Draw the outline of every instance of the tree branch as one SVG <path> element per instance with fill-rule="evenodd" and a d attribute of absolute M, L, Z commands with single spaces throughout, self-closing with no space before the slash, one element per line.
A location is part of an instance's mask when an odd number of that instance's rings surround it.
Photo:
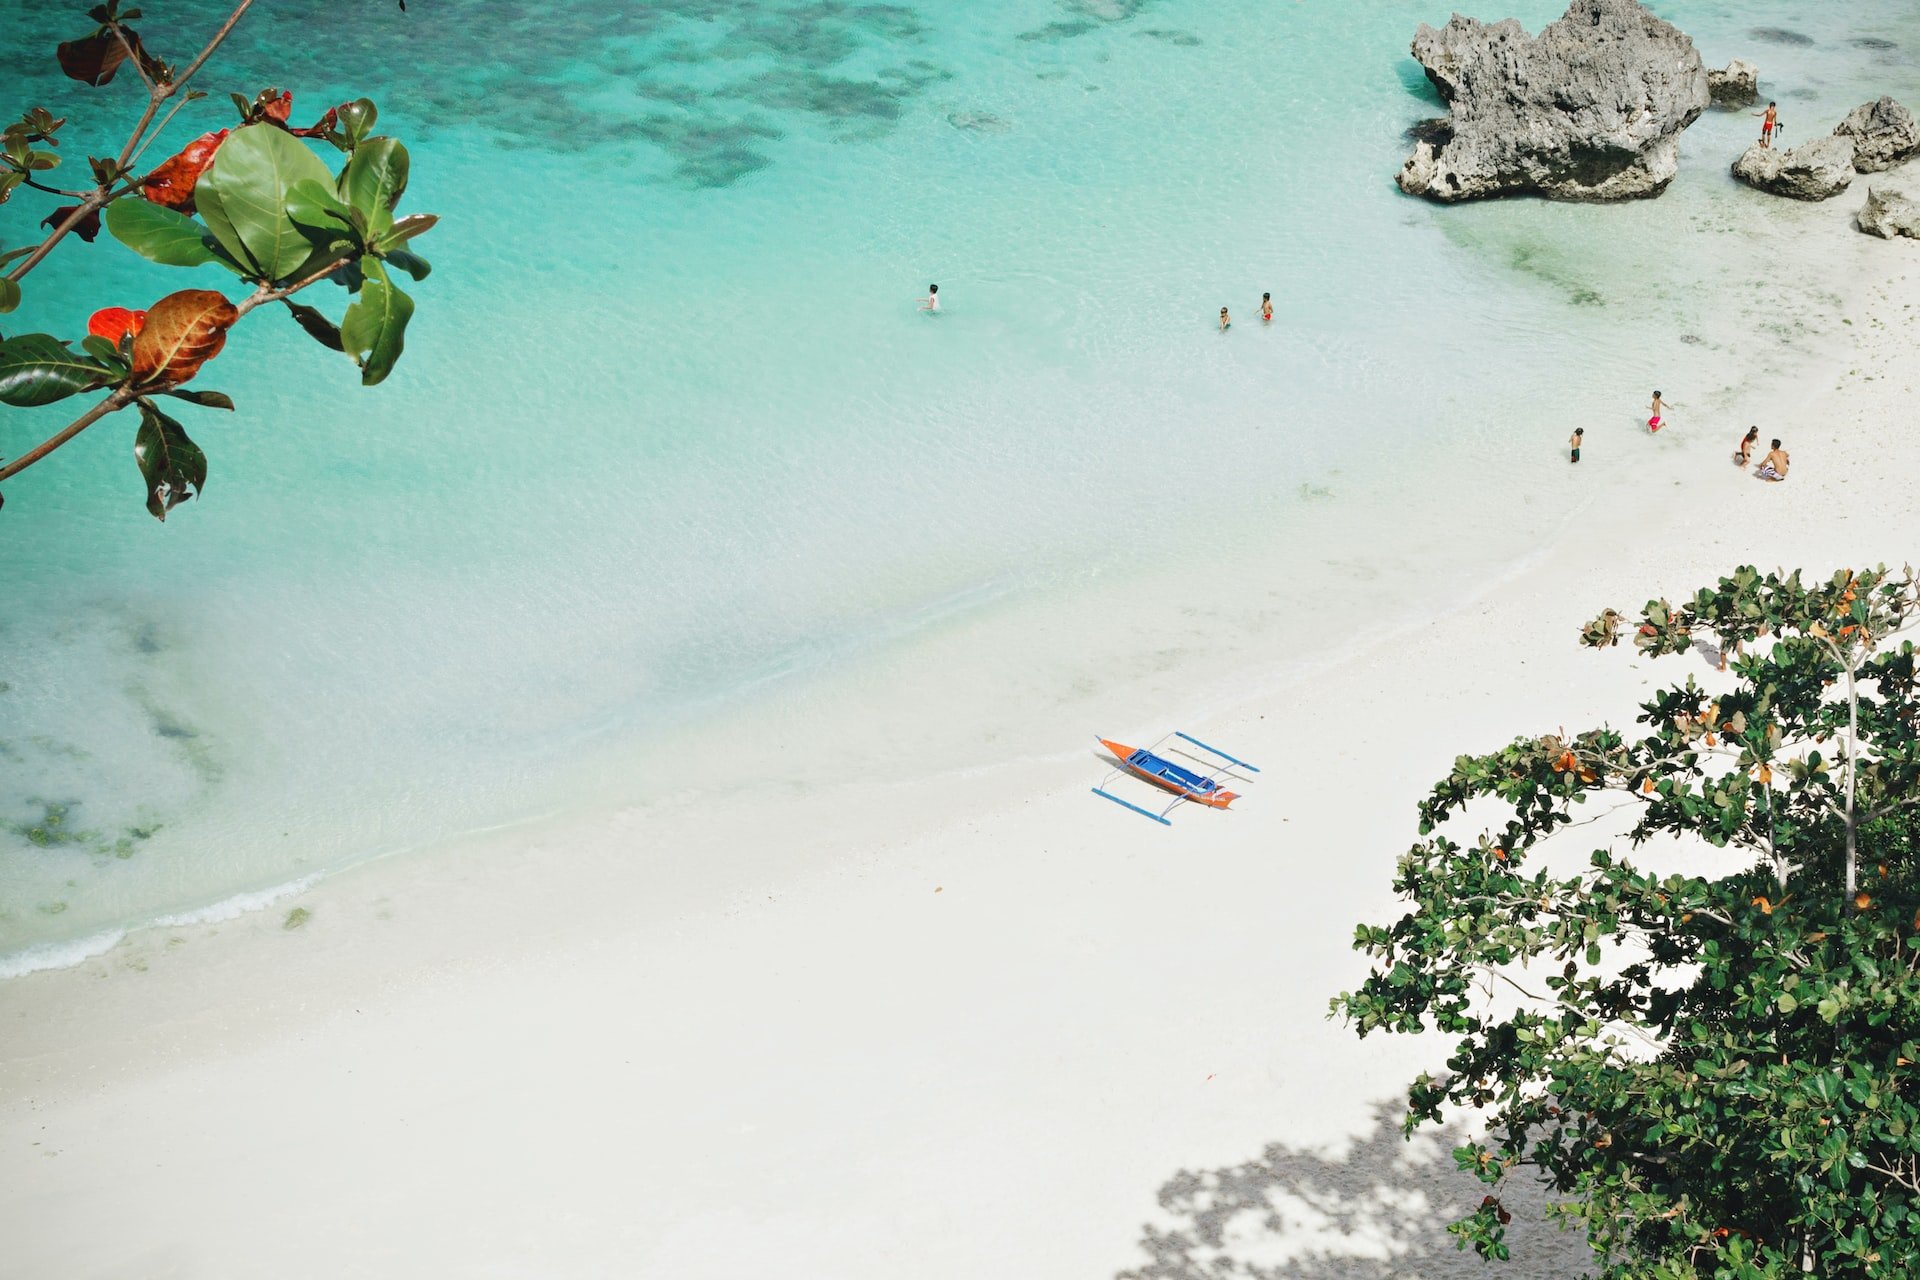
<path fill-rule="evenodd" d="M 102 418 L 130 404 L 140 395 L 158 390 L 122 385 L 80 417 L 26 454 L 0 466 L 0 482 L 5 480 L 41 460 Z M 294 283 L 278 288 L 262 283 L 251 296 L 235 304 L 236 320 L 261 305 L 282 300 L 330 276 L 355 261 L 355 256 L 342 258 Z"/>
<path fill-rule="evenodd" d="M 122 387 L 116 389 L 107 397 L 59 432 L 26 454 L 0 466 L 0 482 L 39 461 L 103 417 L 124 407 L 134 399 L 134 394 L 130 388 Z"/>
<path fill-rule="evenodd" d="M 118 158 L 115 170 L 123 173 L 129 168 L 160 108 L 167 100 L 181 91 L 232 31 L 255 0 L 240 0 L 223 24 L 182 74 L 170 81 L 158 82 L 151 79 L 137 57 L 133 59 L 148 87 L 148 104 Z M 7 274 L 6 279 L 18 282 L 45 258 L 56 244 L 86 218 L 132 188 L 115 189 L 109 184 L 100 184 L 26 257 Z"/>

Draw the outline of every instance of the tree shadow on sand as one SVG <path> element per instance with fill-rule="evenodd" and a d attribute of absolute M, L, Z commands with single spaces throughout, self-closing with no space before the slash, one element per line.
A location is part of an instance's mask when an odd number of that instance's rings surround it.
<path fill-rule="evenodd" d="M 1476 1207 L 1487 1188 L 1457 1168 L 1450 1151 L 1467 1140 L 1464 1128 L 1422 1129 L 1410 1141 L 1400 1135 L 1401 1106 L 1385 1101 L 1374 1108 L 1371 1128 L 1342 1153 L 1269 1144 L 1259 1158 L 1237 1166 L 1204 1171 L 1181 1170 L 1159 1189 L 1160 1221 L 1145 1224 L 1140 1246 L 1150 1261 L 1118 1274 L 1117 1280 L 1452 1280 L 1549 1276 L 1569 1279 L 1589 1273 L 1594 1260 L 1580 1232 L 1563 1230 L 1545 1218 L 1543 1193 L 1522 1179 L 1502 1188 L 1503 1202 L 1514 1218 L 1507 1231 L 1514 1262 L 1492 1265 L 1457 1247 L 1445 1227 Z"/>

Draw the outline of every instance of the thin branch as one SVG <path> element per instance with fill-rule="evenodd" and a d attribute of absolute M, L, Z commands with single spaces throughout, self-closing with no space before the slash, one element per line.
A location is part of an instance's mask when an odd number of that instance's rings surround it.
<path fill-rule="evenodd" d="M 107 397 L 59 432 L 26 454 L 0 467 L 1 482 L 39 461 L 103 417 L 124 407 L 134 399 L 134 393 L 130 388 L 122 387 L 116 389 Z"/>
<path fill-rule="evenodd" d="M 23 184 L 31 188 L 45 193 L 72 199 L 86 199 L 92 194 L 88 192 L 71 191 L 46 185 L 30 177 L 23 176 Z"/>
<path fill-rule="evenodd" d="M 150 93 L 157 87 L 143 60 L 128 40 L 121 25 L 116 21 L 110 24 L 111 29 L 126 53 L 129 61 L 133 63 L 139 76 L 146 85 Z"/>

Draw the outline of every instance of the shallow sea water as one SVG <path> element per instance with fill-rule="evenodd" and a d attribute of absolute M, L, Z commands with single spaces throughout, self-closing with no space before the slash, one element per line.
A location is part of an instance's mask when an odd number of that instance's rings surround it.
<path fill-rule="evenodd" d="M 0 546 L 0 974 L 62 960 L 127 926 L 244 906 L 317 872 L 569 804 L 638 801 L 703 780 L 626 774 L 632 751 L 713 717 L 983 624 L 1185 573 L 1186 587 L 1142 601 L 1139 637 L 1006 650 L 969 673 L 990 716 L 994 661 L 1092 688 L 1127 647 L 1156 644 L 1154 618 L 1231 599 L 1206 568 L 1230 548 L 1282 577 L 1356 565 L 1410 602 L 1484 578 L 1598 499 L 1568 482 L 1560 442 L 1580 422 L 1597 445 L 1626 438 L 1652 384 L 1704 419 L 1761 378 L 1787 379 L 1834 334 L 1844 302 L 1824 264 L 1795 258 L 1793 228 L 1849 204 L 1800 209 L 1737 189 L 1724 172 L 1756 126 L 1742 114 L 1710 113 L 1688 133 L 1682 178 L 1662 200 L 1608 210 L 1520 201 L 1444 210 L 1402 198 L 1392 185 L 1411 123 L 1441 110 L 1405 50 L 1415 27 L 1449 10 L 1408 0 L 1005 0 L 960 4 L 673 0 L 621 13 L 575 0 L 530 8 L 497 0 L 376 5 L 343 27 L 318 0 L 250 14 L 168 143 L 224 123 L 224 89 L 294 88 L 297 117 L 365 93 L 415 152 L 407 209 L 440 213 L 405 358 L 388 384 L 363 391 L 350 365 L 272 314 L 250 318 L 201 382 L 233 394 L 241 412 L 188 420 L 212 460 L 208 494 L 157 526 L 141 509 L 128 423 L 108 421 L 7 486 Z M 1694 35 L 1710 65 L 1754 59 L 1794 142 L 1880 92 L 1920 99 L 1920 14 L 1896 2 L 1674 3 L 1655 6 Z M 65 244 L 0 329 L 78 332 L 95 306 L 141 305 L 186 282 L 103 241 Z M 133 89 L 82 90 L 48 74 L 68 7 L 29 0 L 0 11 L 0 80 L 75 116 L 67 154 L 106 147 Z M 149 44 L 182 50 L 217 5 L 147 5 Z M 1395 498 L 1416 484 L 1461 495 L 1444 528 L 1397 525 Z M 941 759 L 977 764 L 1009 746 L 973 725 L 947 724 Z M 59 409 L 7 414 L 0 452 L 14 452 L 60 424 Z M 46 203 L 24 195 L 0 210 L 0 239 L 24 242 Z M 1535 30 L 1562 6 L 1526 0 L 1512 9 Z M 914 310 L 928 281 L 942 284 L 942 314 Z M 1276 294 L 1277 322 L 1257 323 L 1260 291 Z"/>

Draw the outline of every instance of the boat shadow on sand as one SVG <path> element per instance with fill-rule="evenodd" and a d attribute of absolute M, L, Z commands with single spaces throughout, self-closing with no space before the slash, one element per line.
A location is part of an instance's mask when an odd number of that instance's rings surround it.
<path fill-rule="evenodd" d="M 1369 1130 L 1341 1153 L 1270 1143 L 1256 1159 L 1228 1168 L 1178 1171 L 1158 1190 L 1159 1214 L 1144 1226 L 1139 1246 L 1148 1261 L 1116 1274 L 1119 1280 L 1485 1280 L 1490 1264 L 1456 1247 L 1446 1225 L 1473 1211 L 1486 1189 L 1456 1167 L 1450 1151 L 1467 1139 L 1463 1128 L 1423 1129 L 1409 1141 L 1400 1134 L 1401 1105 L 1390 1101 L 1376 1105 Z M 1514 1258 L 1512 1275 L 1580 1275 L 1595 1262 L 1580 1233 L 1562 1230 L 1544 1216 L 1544 1197 L 1533 1184 L 1518 1180 L 1501 1191 L 1513 1219 L 1507 1234 Z"/>

